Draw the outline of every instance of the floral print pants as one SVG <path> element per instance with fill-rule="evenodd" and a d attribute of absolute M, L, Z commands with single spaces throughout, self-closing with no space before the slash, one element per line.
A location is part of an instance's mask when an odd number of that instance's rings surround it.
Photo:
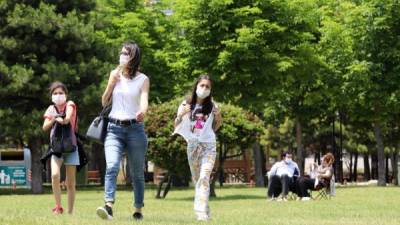
<path fill-rule="evenodd" d="M 189 141 L 187 149 L 187 154 L 193 182 L 195 186 L 194 210 L 198 218 L 205 219 L 209 219 L 210 215 L 210 211 L 208 203 L 210 191 L 210 178 L 214 165 L 216 157 L 216 143 L 201 143 L 195 140 L 193 141 Z"/>

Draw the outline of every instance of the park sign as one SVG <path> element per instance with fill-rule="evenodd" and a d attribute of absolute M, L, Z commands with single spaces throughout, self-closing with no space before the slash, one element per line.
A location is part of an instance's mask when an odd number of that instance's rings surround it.
<path fill-rule="evenodd" d="M 29 149 L 25 148 L 21 149 L 10 148 L 6 149 L 0 149 L 0 188 L 9 188 L 13 189 L 20 188 L 26 188 L 30 189 L 31 187 L 30 177 L 31 165 L 31 153 Z"/>
<path fill-rule="evenodd" d="M 0 186 L 3 187 L 13 187 L 17 185 L 19 186 L 21 185 L 25 186 L 27 182 L 26 181 L 27 174 L 26 172 L 26 168 L 23 166 L 0 166 Z"/>

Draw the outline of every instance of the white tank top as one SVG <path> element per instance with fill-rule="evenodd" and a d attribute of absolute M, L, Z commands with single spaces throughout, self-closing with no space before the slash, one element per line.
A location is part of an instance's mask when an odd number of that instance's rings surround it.
<path fill-rule="evenodd" d="M 121 74 L 120 79 L 116 84 L 113 91 L 112 96 L 112 109 L 109 115 L 110 118 L 121 120 L 125 120 L 136 119 L 136 114 L 140 109 L 140 99 L 141 89 L 145 80 L 149 78 L 143 73 L 138 73 L 134 78 L 130 79 L 127 78 Z"/>
<path fill-rule="evenodd" d="M 199 132 L 200 133 L 194 133 L 190 130 L 192 130 L 192 123 L 189 117 L 191 113 L 186 113 L 182 118 L 182 120 L 176 127 L 173 133 L 174 134 L 178 134 L 182 136 L 188 143 L 192 141 L 196 140 L 202 143 L 216 143 L 216 136 L 212 126 L 214 118 L 214 113 L 210 113 L 210 114 L 203 127 Z M 184 106 L 185 103 L 186 105 L 186 101 L 183 101 L 178 110 L 178 114 L 183 110 Z M 214 102 L 214 106 L 217 107 L 215 103 Z"/>

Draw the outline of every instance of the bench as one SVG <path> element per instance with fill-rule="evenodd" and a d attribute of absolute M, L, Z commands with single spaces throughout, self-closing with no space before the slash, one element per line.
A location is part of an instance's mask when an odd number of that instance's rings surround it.
<path fill-rule="evenodd" d="M 87 173 L 88 179 L 88 183 L 101 183 L 100 173 L 99 170 L 91 170 L 93 171 L 88 171 L 88 175 Z"/>

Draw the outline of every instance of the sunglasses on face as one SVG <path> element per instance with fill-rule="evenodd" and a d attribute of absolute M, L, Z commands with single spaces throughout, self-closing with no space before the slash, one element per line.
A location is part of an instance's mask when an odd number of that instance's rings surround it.
<path fill-rule="evenodd" d="M 125 51 L 121 51 L 120 54 L 121 55 L 123 55 L 128 56 L 129 54 L 129 53 Z"/>

